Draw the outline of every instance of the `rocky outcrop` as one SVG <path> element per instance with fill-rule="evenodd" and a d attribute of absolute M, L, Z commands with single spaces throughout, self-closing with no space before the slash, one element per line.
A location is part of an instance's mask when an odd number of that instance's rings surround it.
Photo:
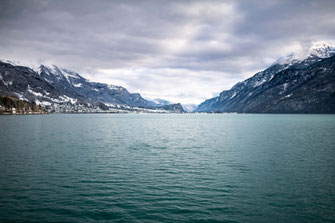
<path fill-rule="evenodd" d="M 175 104 L 171 104 L 160 107 L 158 108 L 160 109 L 173 112 L 176 113 L 185 113 L 185 110 L 184 110 L 182 105 L 179 103 Z"/>

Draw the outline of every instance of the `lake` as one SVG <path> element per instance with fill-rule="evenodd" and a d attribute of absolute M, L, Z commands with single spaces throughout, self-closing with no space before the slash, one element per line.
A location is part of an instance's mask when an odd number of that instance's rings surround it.
<path fill-rule="evenodd" d="M 120 222 L 335 222 L 335 115 L 285 115 L 263 114 L 80 114 L 55 114 L 51 115 L 19 116 L 0 116 L 0 222 L 39 221 L 89 222 L 102 220 Z"/>

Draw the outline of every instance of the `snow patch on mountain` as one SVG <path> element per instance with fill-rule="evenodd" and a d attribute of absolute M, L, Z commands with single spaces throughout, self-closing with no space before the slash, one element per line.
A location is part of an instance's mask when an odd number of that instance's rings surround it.
<path fill-rule="evenodd" d="M 69 103 L 74 104 L 79 100 L 66 96 L 68 95 L 62 95 L 64 96 L 59 96 L 60 99 L 65 102 L 71 102 Z"/>
<path fill-rule="evenodd" d="M 26 101 L 30 101 L 24 97 L 23 96 L 23 95 L 16 92 L 13 93 L 21 100 Z"/>
<path fill-rule="evenodd" d="M 79 79 L 77 78 L 79 78 L 78 74 L 77 74 L 74 72 L 64 69 L 59 69 L 60 71 L 67 80 L 69 83 L 73 83 L 70 81 L 70 77 L 73 78 Z"/>
<path fill-rule="evenodd" d="M 237 92 L 232 93 L 234 94 L 228 99 L 230 99 L 234 98 L 237 94 Z"/>
<path fill-rule="evenodd" d="M 114 85 L 108 85 L 108 88 L 111 90 L 118 90 L 122 89 L 122 87 Z"/>
<path fill-rule="evenodd" d="M 254 87 L 257 87 L 261 85 L 267 81 L 267 79 L 265 78 L 260 79 L 262 80 L 255 81 Z"/>
<path fill-rule="evenodd" d="M 316 56 L 320 58 L 327 58 L 335 55 L 335 43 L 327 42 L 314 42 L 312 46 L 309 51 L 308 55 L 312 55 Z"/>
<path fill-rule="evenodd" d="M 30 85 L 28 85 L 28 92 L 34 95 L 39 97 L 43 97 L 43 94 L 42 93 L 36 92 L 31 89 Z"/>
<path fill-rule="evenodd" d="M 310 61 L 312 62 L 316 62 L 321 60 L 322 59 L 330 57 L 335 55 L 335 42 L 327 41 L 317 41 L 319 42 L 314 42 L 312 43 L 310 48 L 306 51 L 302 50 L 302 49 L 295 52 L 293 52 L 287 55 L 288 56 L 281 57 L 274 62 L 273 64 L 286 65 L 288 67 L 292 65 L 303 61 L 307 59 L 307 58 L 311 58 Z M 319 58 L 321 59 L 311 59 L 315 57 Z M 304 65 L 308 65 L 307 63 Z"/>
<path fill-rule="evenodd" d="M 274 62 L 274 64 L 285 65 L 289 65 L 289 66 L 300 61 L 297 57 L 295 53 L 290 53 L 290 54 L 284 57 L 281 57 Z"/>
<path fill-rule="evenodd" d="M 83 84 L 79 83 L 77 84 L 72 84 L 73 86 L 78 88 L 83 86 L 81 85 Z"/>

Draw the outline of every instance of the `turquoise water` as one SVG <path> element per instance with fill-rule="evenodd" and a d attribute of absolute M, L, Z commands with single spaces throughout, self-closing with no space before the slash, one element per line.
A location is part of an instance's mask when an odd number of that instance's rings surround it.
<path fill-rule="evenodd" d="M 74 115 L 16 116 L 0 116 L 0 222 L 36 221 L 73 222 L 86 222 L 102 220 L 120 222 L 335 222 L 335 115 L 261 115 L 231 114 L 186 114 L 182 115 L 100 114 Z"/>

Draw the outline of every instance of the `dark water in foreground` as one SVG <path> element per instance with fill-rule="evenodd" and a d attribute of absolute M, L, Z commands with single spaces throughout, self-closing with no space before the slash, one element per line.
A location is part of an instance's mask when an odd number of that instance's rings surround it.
<path fill-rule="evenodd" d="M 243 115 L 233 114 L 141 115 L 137 114 L 119 115 L 86 115 L 0 116 L 0 222 L 35 221 L 47 221 L 86 222 L 99 220 L 129 222 L 309 222 L 335 222 L 335 115 Z"/>

